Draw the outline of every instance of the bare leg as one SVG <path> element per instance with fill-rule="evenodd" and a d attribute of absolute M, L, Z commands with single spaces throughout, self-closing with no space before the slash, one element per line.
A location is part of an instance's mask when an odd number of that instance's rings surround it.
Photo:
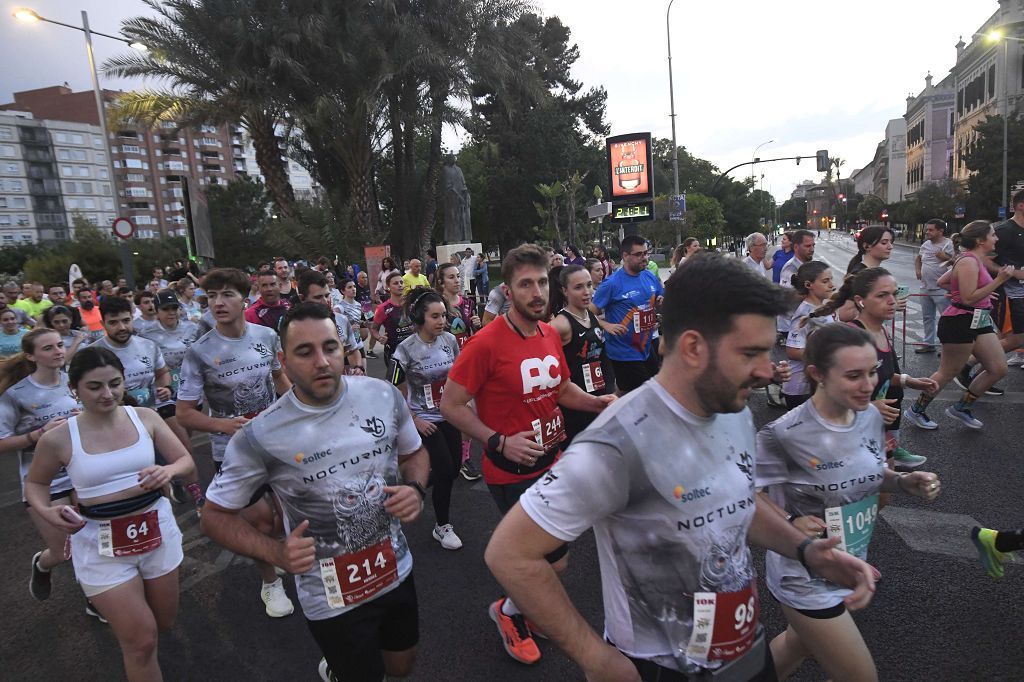
<path fill-rule="evenodd" d="M 38 561 L 40 567 L 46 572 L 65 562 L 64 551 L 67 535 L 40 517 L 36 511 L 29 507 L 28 512 L 31 520 L 39 535 L 46 545 Z M 53 505 L 63 505 L 71 503 L 69 498 L 62 498 L 51 503 Z"/>
<path fill-rule="evenodd" d="M 173 627 L 179 607 L 179 572 L 176 568 L 170 572 L 160 577 L 143 581 L 146 599 L 152 611 L 158 629 L 164 631 L 169 630 Z"/>
<path fill-rule="evenodd" d="M 396 652 L 381 650 L 387 676 L 401 678 L 409 676 L 412 673 L 416 654 L 416 647 L 411 648 L 403 651 Z"/>
<path fill-rule="evenodd" d="M 849 612 L 830 619 L 816 619 L 802 614 L 786 605 L 781 605 L 790 627 L 787 631 L 787 640 L 791 629 L 799 640 L 799 645 L 795 641 L 788 643 L 794 647 L 803 647 L 814 657 L 830 676 L 833 682 L 878 682 L 877 671 L 871 654 Z"/>
<path fill-rule="evenodd" d="M 108 621 L 121 646 L 126 676 L 129 682 L 161 682 L 163 678 L 158 664 L 157 651 L 158 636 L 156 619 L 147 601 L 142 578 L 137 576 L 129 581 L 91 598 L 92 603 Z"/>
<path fill-rule="evenodd" d="M 771 641 L 770 648 L 778 680 L 784 680 L 794 673 L 810 653 L 810 652 L 790 625 L 786 630 L 781 633 Z"/>
<path fill-rule="evenodd" d="M 1008 372 L 1005 352 L 997 337 L 993 334 L 984 334 L 976 338 L 974 345 L 974 354 L 978 359 L 983 368 L 975 377 L 971 383 L 969 389 L 974 395 L 981 396 L 989 388 L 1004 377 Z"/>

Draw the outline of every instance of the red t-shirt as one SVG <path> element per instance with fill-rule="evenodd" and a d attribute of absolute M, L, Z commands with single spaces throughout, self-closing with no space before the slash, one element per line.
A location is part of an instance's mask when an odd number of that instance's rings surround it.
<path fill-rule="evenodd" d="M 502 318 L 497 319 L 472 336 L 461 351 L 449 373 L 449 378 L 464 387 L 475 399 L 476 410 L 481 421 L 493 430 L 505 435 L 534 430 L 534 419 L 543 422 L 551 417 L 557 407 L 560 385 L 570 380 L 570 372 L 564 356 L 558 331 L 546 323 L 540 322 L 538 333 L 523 338 Z M 499 469 L 485 454 L 483 462 L 483 476 L 488 484 L 504 485 L 534 478 L 540 471 L 532 471 L 524 476 Z"/>

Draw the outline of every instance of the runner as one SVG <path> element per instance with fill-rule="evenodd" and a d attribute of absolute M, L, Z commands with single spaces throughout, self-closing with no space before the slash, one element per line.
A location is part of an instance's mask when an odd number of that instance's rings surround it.
<path fill-rule="evenodd" d="M 116 354 L 124 369 L 124 391 L 137 406 L 155 408 L 157 403 L 169 400 L 171 396 L 170 383 L 170 372 L 156 343 L 135 334 L 134 325 L 131 315 L 131 304 L 124 299 L 113 296 L 104 299 L 100 306 L 100 310 L 106 335 L 94 342 L 92 346 L 104 347 Z"/>
<path fill-rule="evenodd" d="M 402 276 L 403 286 L 403 296 L 407 296 L 411 290 L 418 287 L 429 288 L 430 284 L 429 280 L 425 275 L 421 273 L 421 261 L 418 259 L 411 259 L 408 271 Z"/>
<path fill-rule="evenodd" d="M 26 283 L 27 292 L 25 297 L 11 303 L 11 307 L 22 310 L 32 319 L 38 322 L 42 319 L 42 313 L 48 308 L 55 304 L 44 297 L 44 288 L 42 284 L 37 282 Z"/>
<path fill-rule="evenodd" d="M 102 337 L 104 333 L 102 318 L 99 308 L 94 301 L 93 294 L 90 290 L 83 288 L 76 293 L 79 312 L 83 324 L 87 327 L 89 339 L 94 341 Z"/>
<path fill-rule="evenodd" d="M 811 538 L 827 537 L 840 549 L 864 561 L 879 508 L 879 492 L 906 492 L 931 502 L 942 489 L 936 474 L 921 472 L 898 474 L 886 468 L 884 458 L 884 424 L 880 414 L 871 403 L 878 370 L 873 338 L 863 331 L 846 325 L 829 325 L 814 332 L 808 339 L 805 357 L 813 394 L 811 399 L 758 432 L 755 486 L 769 490 L 758 494 L 758 507 L 764 506 Z M 844 602 L 851 591 L 810 572 L 799 561 L 770 550 L 766 557 L 766 581 L 770 592 L 782 605 L 789 627 L 771 642 L 771 650 L 779 680 L 792 676 L 807 655 L 816 659 L 832 680 L 878 680 L 873 659 Z"/>
<path fill-rule="evenodd" d="M 757 273 L 767 278 L 772 268 L 772 261 L 767 259 L 766 255 L 768 246 L 768 241 L 764 234 L 757 232 L 749 234 L 744 241 L 748 255 L 744 258 L 743 262 L 750 267 Z"/>
<path fill-rule="evenodd" d="M 156 293 L 149 290 L 143 291 L 133 295 L 130 289 L 126 289 L 123 298 L 130 303 L 134 301 L 135 309 L 132 313 L 133 329 L 135 334 L 141 334 L 159 325 L 155 301 Z"/>
<path fill-rule="evenodd" d="M 991 315 L 992 303 L 991 294 L 1004 283 L 1013 278 L 1014 266 L 1003 266 L 993 279 L 984 265 L 984 259 L 992 253 L 998 238 L 988 221 L 973 221 L 960 231 L 963 250 L 954 262 L 953 268 L 938 280 L 939 286 L 950 286 L 952 304 L 942 312 L 938 327 L 938 336 L 943 348 L 939 368 L 932 376 L 934 388 L 920 394 L 911 408 L 904 413 L 909 421 L 920 428 L 932 430 L 939 426 L 926 415 L 926 408 L 965 364 L 970 355 L 977 357 L 983 369 L 962 385 L 964 392 L 960 400 L 946 409 L 946 414 L 973 429 L 981 429 L 984 423 L 973 416 L 973 403 L 1008 372 L 1003 346 L 994 332 Z"/>
<path fill-rule="evenodd" d="M 346 372 L 350 374 L 365 374 L 365 366 L 360 349 L 361 344 L 347 316 L 342 313 L 333 311 L 330 299 L 330 292 L 325 275 L 317 270 L 307 270 L 299 276 L 297 286 L 300 302 L 306 301 L 320 304 L 332 310 L 340 338 L 343 342 L 346 365 Z"/>
<path fill-rule="evenodd" d="M 623 325 L 629 330 L 623 335 L 612 335 L 606 338 L 606 353 L 613 366 L 619 394 L 625 394 L 637 388 L 658 372 L 659 358 L 652 350 L 652 344 L 658 333 L 658 313 L 664 288 L 659 278 L 646 269 L 649 253 L 644 237 L 629 235 L 622 240 L 621 249 L 623 266 L 601 284 L 592 298 L 594 305 L 604 312 L 606 321 Z"/>
<path fill-rule="evenodd" d="M 163 679 L 157 658 L 158 630 L 168 630 L 174 625 L 179 603 L 178 569 L 183 557 L 181 535 L 168 500 L 160 492 L 173 478 L 186 476 L 194 470 L 194 463 L 178 439 L 152 410 L 121 406 L 125 390 L 124 370 L 117 356 L 106 347 L 94 345 L 77 352 L 68 374 L 70 385 L 80 398 L 84 411 L 40 437 L 24 489 L 30 505 L 59 532 L 71 534 L 72 562 L 83 591 L 109 623 L 121 647 L 126 678 L 131 682 Z M 65 469 L 78 496 L 78 506 L 51 505 L 50 494 L 53 479 Z M 155 450 L 159 449 L 169 464 L 156 465 Z"/>
<path fill-rule="evenodd" d="M 80 405 L 70 392 L 64 368 L 65 352 L 59 334 L 53 330 L 40 327 L 28 332 L 22 340 L 22 354 L 15 356 L 0 366 L 0 453 L 18 452 L 19 474 L 22 486 L 22 500 L 26 505 L 31 520 L 45 545 L 44 549 L 33 556 L 29 591 L 36 600 L 43 601 L 51 595 L 51 570 L 66 561 L 64 553 L 67 534 L 54 528 L 34 509 L 26 503 L 25 482 L 35 447 L 42 434 L 59 426 L 70 416 L 78 412 Z M 72 486 L 65 469 L 55 474 L 49 489 L 49 500 L 60 504 L 67 504 L 71 502 Z"/>
<path fill-rule="evenodd" d="M 970 534 L 973 543 L 978 551 L 979 557 L 988 575 L 993 578 L 1002 578 L 1005 570 L 1003 564 L 1013 561 L 1013 557 L 1010 553 L 1024 550 L 1024 529 L 1015 531 L 999 531 L 977 527 L 973 527 Z"/>
<path fill-rule="evenodd" d="M 782 287 L 792 287 L 792 279 L 801 265 L 813 261 L 815 245 L 814 233 L 808 230 L 797 230 L 792 234 L 793 256 L 782 266 L 778 282 Z M 777 321 L 780 343 L 784 341 L 789 330 L 790 319 L 785 316 L 780 316 Z"/>
<path fill-rule="evenodd" d="M 896 281 L 888 271 L 882 268 L 867 268 L 846 279 L 840 289 L 814 313 L 816 317 L 835 313 L 846 304 L 851 304 L 857 312 L 857 318 L 849 323 L 867 331 L 874 340 L 877 353 L 878 369 L 873 403 L 881 414 L 886 424 L 886 455 L 892 458 L 895 468 L 912 469 L 925 463 L 928 458 L 911 453 L 900 445 L 900 429 L 904 389 L 909 388 L 922 391 L 934 390 L 937 386 L 932 378 L 914 377 L 902 373 L 894 345 L 885 328 L 893 319 L 896 309 Z M 888 498 L 883 496 L 882 505 L 886 504 Z"/>
<path fill-rule="evenodd" d="M 289 299 L 282 296 L 278 275 L 273 272 L 265 270 L 257 274 L 257 282 L 260 293 L 260 298 L 244 311 L 244 318 L 247 323 L 265 326 L 276 331 L 284 315 L 290 307 Z M 249 289 L 247 278 L 246 294 Z M 283 260 L 278 262 L 286 264 Z"/>
<path fill-rule="evenodd" d="M 222 470 L 210 487 L 201 527 L 208 536 L 230 550 L 295 573 L 298 595 L 309 629 L 325 657 L 319 669 L 323 680 L 335 679 L 330 670 L 336 670 L 342 680 L 357 682 L 379 682 L 385 675 L 402 677 L 411 674 L 418 637 L 418 608 L 412 573 L 412 559 L 400 522 L 414 522 L 422 509 L 429 459 L 399 391 L 376 379 L 343 376 L 342 349 L 329 311 L 320 305 L 300 304 L 286 315 L 281 327 L 282 365 L 295 386 L 262 415 L 242 427 L 229 443 Z M 239 515 L 252 494 L 268 484 L 280 498 L 289 535 L 281 542 L 254 531 Z"/>
<path fill-rule="evenodd" d="M 356 276 L 356 289 L 355 300 L 359 302 L 363 315 L 363 325 L 361 331 L 364 341 L 368 340 L 366 350 L 366 358 L 376 359 L 377 356 L 373 349 L 376 340 L 369 334 L 369 328 L 374 316 L 375 304 L 373 291 L 370 289 L 368 276 L 366 272 L 361 270 Z"/>
<path fill-rule="evenodd" d="M 396 346 L 413 332 L 412 322 L 405 313 L 403 302 L 403 282 L 401 274 L 396 271 L 387 276 L 386 285 L 390 293 L 390 297 L 379 305 L 376 310 L 370 328 L 371 337 L 384 346 L 384 359 L 388 364 Z"/>
<path fill-rule="evenodd" d="M 180 382 L 182 362 L 188 349 L 199 336 L 199 325 L 182 318 L 182 308 L 176 294 L 171 289 L 164 289 L 155 297 L 155 305 L 157 309 L 157 324 L 143 332 L 140 336 L 155 343 L 163 357 L 170 375 L 169 387 L 170 395 L 165 399 L 157 400 L 156 409 L 173 433 L 177 436 L 191 456 L 193 456 L 190 434 L 179 422 L 176 416 L 176 401 Z M 197 510 L 201 509 L 204 499 L 197 472 L 193 472 L 185 481 L 185 488 Z"/>
<path fill-rule="evenodd" d="M 202 287 L 207 293 L 217 326 L 189 346 L 182 363 L 176 410 L 178 421 L 187 430 L 209 432 L 213 460 L 219 470 L 229 438 L 242 426 L 273 403 L 276 391 L 281 395 L 289 390 L 290 384 L 281 371 L 277 355 L 279 341 L 276 331 L 260 325 L 247 323 L 243 317 L 244 298 L 248 290 L 249 278 L 240 270 L 221 268 L 209 271 L 202 281 Z M 271 564 L 257 561 L 257 569 L 262 579 L 261 594 L 268 616 L 276 618 L 290 615 L 294 608 Z M 274 510 L 261 492 L 243 512 L 243 517 L 261 533 L 271 536 L 276 530 Z M 209 415 L 197 408 L 202 399 L 208 407 Z"/>
<path fill-rule="evenodd" d="M 481 326 L 485 326 L 498 317 L 506 314 L 511 307 L 512 303 L 510 298 L 507 294 L 507 287 L 503 283 L 491 289 L 486 302 L 482 319 Z"/>
<path fill-rule="evenodd" d="M 8 308 L 0 313 L 0 361 L 9 359 L 21 352 L 22 346 L 22 341 L 28 330 L 19 325 L 17 315 L 13 309 Z"/>
<path fill-rule="evenodd" d="M 786 343 L 786 351 L 791 371 L 791 378 L 781 388 L 787 410 L 792 410 L 810 398 L 810 389 L 804 370 L 804 351 L 809 333 L 820 327 L 837 321 L 835 314 L 826 314 L 819 317 L 812 315 L 833 293 L 832 273 L 827 264 L 820 261 L 812 261 L 801 266 L 793 276 L 791 286 L 803 299 L 791 318 Z"/>
<path fill-rule="evenodd" d="M 890 228 L 879 225 L 872 225 L 863 228 L 859 233 L 856 240 L 858 250 L 848 263 L 847 275 L 852 275 L 866 268 L 881 267 L 884 261 L 890 258 L 893 248 L 895 238 L 894 233 Z"/>
<path fill-rule="evenodd" d="M 278 298 L 284 302 L 286 309 L 291 307 L 299 302 L 292 269 L 288 261 L 282 258 L 276 258 L 273 265 L 278 284 Z M 277 329 L 277 324 L 280 320 L 280 315 L 275 322 L 274 328 Z M 263 290 L 261 285 L 261 296 Z"/>
<path fill-rule="evenodd" d="M 461 287 L 461 276 L 458 265 L 450 262 L 439 266 L 436 273 L 437 289 L 446 303 L 448 323 L 446 330 L 453 334 L 460 350 L 471 336 L 482 327 L 481 321 L 475 312 L 476 306 L 473 299 L 463 293 Z M 483 475 L 471 460 L 471 439 L 462 434 L 460 475 L 467 481 L 479 480 Z"/>
<path fill-rule="evenodd" d="M 844 601 L 852 609 L 868 604 L 874 588 L 873 568 L 849 554 L 832 551 L 838 539 L 812 540 L 755 500 L 754 475 L 755 428 L 746 401 L 753 387 L 765 384 L 773 376 L 770 353 L 775 344 L 775 317 L 792 309 L 791 295 L 768 283 L 736 259 L 702 253 L 691 258 L 669 280 L 664 304 L 665 358 L 658 375 L 607 410 L 575 440 L 565 456 L 509 512 L 493 534 L 485 555 L 490 570 L 536 625 L 576 663 L 591 682 L 655 680 L 775 680 L 774 671 L 758 619 L 756 579 L 748 541 L 800 560 L 816 574 L 855 589 Z M 543 556 L 590 529 L 594 527 L 601 567 L 606 639 L 595 633 L 571 603 Z"/>
<path fill-rule="evenodd" d="M 356 340 L 358 349 L 363 357 L 366 358 L 365 341 L 368 336 L 367 321 L 364 314 L 363 306 L 356 298 L 358 290 L 356 284 L 351 280 L 343 280 L 340 292 L 342 297 L 340 302 L 335 308 L 335 312 L 341 312 L 348 320 L 355 334 L 358 329 Z"/>
<path fill-rule="evenodd" d="M 586 259 L 586 264 L 585 266 L 590 273 L 592 278 L 593 285 L 595 289 L 600 286 L 604 279 L 604 267 L 601 261 L 595 258 Z"/>
<path fill-rule="evenodd" d="M 572 383 L 559 338 L 554 329 L 542 321 L 548 309 L 548 255 L 537 245 L 525 244 L 508 251 L 502 265 L 502 277 L 513 303 L 508 313 L 491 325 L 485 327 L 466 345 L 451 369 L 442 399 L 441 415 L 462 432 L 486 445 L 483 476 L 502 515 L 507 512 L 519 498 L 558 459 L 565 436 L 562 407 L 597 413 L 614 400 L 614 396 L 591 396 Z M 503 597 L 490 604 L 489 615 L 495 621 L 507 653 L 516 660 L 529 664 L 537 662 L 541 656 L 524 617 L 510 598 Z M 546 559 L 559 574 L 567 567 L 568 545 L 562 544 L 549 548 Z"/>
<path fill-rule="evenodd" d="M 581 265 L 567 265 L 560 271 L 558 284 L 551 291 L 551 310 L 557 311 L 550 324 L 559 335 L 565 357 L 569 368 L 571 381 L 589 394 L 600 396 L 614 393 L 615 381 L 614 371 L 605 351 L 605 332 L 596 316 L 589 308 L 593 295 L 594 288 L 590 272 Z M 565 408 L 563 412 L 565 416 L 566 446 L 572 442 L 576 435 L 592 423 L 597 415 L 592 412 L 586 412 Z"/>
<path fill-rule="evenodd" d="M 44 326 L 57 331 L 60 335 L 64 345 L 65 359 L 65 365 L 69 364 L 71 359 L 78 348 L 87 343 L 87 334 L 81 330 L 73 329 L 74 310 L 63 305 L 56 305 L 46 310 L 43 315 Z"/>
<path fill-rule="evenodd" d="M 202 309 L 199 303 L 195 298 L 196 292 L 196 284 L 190 277 L 184 277 L 177 281 L 174 289 L 181 306 L 182 318 L 190 322 L 198 323 L 202 315 Z"/>
<path fill-rule="evenodd" d="M 430 289 L 416 288 L 407 298 L 407 315 L 413 321 L 415 332 L 398 345 L 393 356 L 394 368 L 389 372 L 392 382 L 406 398 L 416 429 L 422 438 L 430 459 L 430 481 L 433 487 L 432 500 L 436 521 L 431 535 L 446 550 L 456 550 L 462 548 L 462 541 L 455 532 L 450 519 L 450 507 L 452 490 L 462 462 L 462 436 L 458 429 L 446 421 L 440 412 L 441 399 L 451 366 L 459 354 L 459 345 L 454 336 L 446 330 L 448 309 L 441 295 Z"/>
<path fill-rule="evenodd" d="M 6 310 L 14 310 L 19 324 L 20 326 L 33 327 L 36 323 L 36 321 L 32 320 L 22 309 L 9 306 L 8 303 L 18 299 L 11 300 L 5 292 L 0 291 L 0 313 Z"/>

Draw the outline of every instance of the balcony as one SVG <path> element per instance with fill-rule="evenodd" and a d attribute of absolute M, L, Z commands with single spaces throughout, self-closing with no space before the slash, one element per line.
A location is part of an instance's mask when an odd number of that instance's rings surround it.
<path fill-rule="evenodd" d="M 34 196 L 46 196 L 50 195 L 57 196 L 61 196 L 61 190 L 59 181 L 55 179 L 30 179 L 28 186 L 29 193 Z"/>
<path fill-rule="evenodd" d="M 139 140 L 140 136 L 137 131 L 129 130 L 121 130 L 116 132 L 115 137 L 120 140 Z"/>

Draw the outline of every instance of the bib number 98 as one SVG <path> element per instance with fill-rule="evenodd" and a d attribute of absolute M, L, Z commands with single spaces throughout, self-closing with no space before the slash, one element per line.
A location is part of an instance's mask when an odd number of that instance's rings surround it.
<path fill-rule="evenodd" d="M 756 616 L 755 599 L 752 595 L 746 603 L 740 603 L 735 610 L 735 617 L 734 628 L 738 631 L 742 630 L 753 622 Z"/>

